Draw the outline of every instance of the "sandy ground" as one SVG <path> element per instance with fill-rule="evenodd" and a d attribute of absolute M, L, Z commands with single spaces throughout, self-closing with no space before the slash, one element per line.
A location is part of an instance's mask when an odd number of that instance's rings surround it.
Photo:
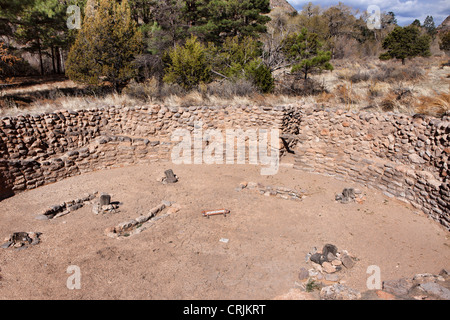
<path fill-rule="evenodd" d="M 311 268 L 304 258 L 313 246 L 320 248 L 327 243 L 335 244 L 340 250 L 345 249 L 359 259 L 352 269 L 341 271 L 345 284 L 360 291 L 366 291 L 367 267 L 374 264 L 380 267 L 382 280 L 391 280 L 427 272 L 436 274 L 450 263 L 450 233 L 409 206 L 386 197 L 381 192 L 319 175 L 299 172 L 284 165 L 275 176 L 261 176 L 259 167 L 247 165 L 174 165 L 170 163 L 158 163 L 150 165 L 120 168 L 81 175 L 19 194 L 0 203 L 0 241 L 17 231 L 42 232 L 40 244 L 21 250 L 10 248 L 0 250 L 0 299 L 271 299 L 294 288 L 300 267 Z M 112 200 L 121 202 L 119 214 L 94 215 L 90 204 L 61 218 L 45 221 L 35 220 L 36 215 L 49 206 L 77 198 L 94 190 L 112 194 Z M 163 200 L 176 201 L 182 208 L 141 233 L 119 240 L 104 235 L 104 229 L 146 213 Z M 241 181 L 253 181 L 268 185 L 304 189 L 309 194 L 301 202 L 265 196 L 245 190 L 235 191 Z M 333 197 L 345 187 L 358 187 L 365 193 L 366 201 L 362 203 L 340 204 Z M 67 267 L 77 265 L 81 272 L 81 289 L 69 290 Z M 175 184 L 164 185 L 156 180 L 170 167 L 181 179 Z M 229 216 L 202 217 L 201 210 L 223 208 L 232 210 Z M 221 237 L 229 239 L 228 243 L 220 242 Z"/>

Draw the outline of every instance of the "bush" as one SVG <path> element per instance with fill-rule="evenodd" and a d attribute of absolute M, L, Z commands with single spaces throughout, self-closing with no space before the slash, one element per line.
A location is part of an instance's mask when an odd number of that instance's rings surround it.
<path fill-rule="evenodd" d="M 257 91 L 257 89 L 252 81 L 244 79 L 239 79 L 235 81 L 228 80 L 224 79 L 226 80 L 220 82 L 216 81 L 211 83 L 207 85 L 207 95 L 215 96 L 227 99 L 231 99 L 236 96 L 242 97 L 243 96 L 247 96 L 251 95 Z"/>
<path fill-rule="evenodd" d="M 286 75 L 277 80 L 274 91 L 277 95 L 278 94 L 289 96 L 306 96 L 317 95 L 326 92 L 326 90 L 323 84 L 309 77 L 306 81 L 303 77 L 299 78 L 294 75 Z"/>
<path fill-rule="evenodd" d="M 192 36 L 186 42 L 184 46 L 177 46 L 166 53 L 163 59 L 166 65 L 165 71 L 164 82 L 171 84 L 177 84 L 187 90 L 189 90 L 197 86 L 201 83 L 207 83 L 211 81 L 210 70 L 210 66 L 207 60 L 207 50 L 205 46 L 197 40 L 197 37 Z"/>
<path fill-rule="evenodd" d="M 349 80 L 354 83 L 362 82 L 364 81 L 368 81 L 370 78 L 371 77 L 369 73 L 368 72 L 364 72 L 358 71 L 358 72 L 350 76 Z"/>
<path fill-rule="evenodd" d="M 389 64 L 384 64 L 380 66 L 379 70 L 372 75 L 372 79 L 376 81 L 386 82 L 399 81 L 408 81 L 422 79 L 424 76 L 424 70 L 420 66 L 412 64 L 412 65 L 401 66 L 401 67 Z"/>
<path fill-rule="evenodd" d="M 239 79 L 245 79 L 253 82 L 257 90 L 264 93 L 272 92 L 274 85 L 274 80 L 272 76 L 270 68 L 267 67 L 261 59 L 261 44 L 255 39 L 251 37 L 245 37 L 241 39 L 237 37 L 227 37 L 221 49 L 213 45 L 209 47 L 209 52 L 211 59 L 212 69 L 223 75 L 233 82 Z"/>
<path fill-rule="evenodd" d="M 255 85 L 261 92 L 266 93 L 272 92 L 274 88 L 274 80 L 271 73 L 270 69 L 259 59 L 255 59 L 249 63 L 246 69 L 247 78 L 252 80 Z"/>
<path fill-rule="evenodd" d="M 151 100 L 159 98 L 160 92 L 158 84 L 158 80 L 155 78 L 150 78 L 143 82 L 137 82 L 133 80 L 124 88 L 122 92 L 126 95 L 133 99 L 144 101 Z"/>

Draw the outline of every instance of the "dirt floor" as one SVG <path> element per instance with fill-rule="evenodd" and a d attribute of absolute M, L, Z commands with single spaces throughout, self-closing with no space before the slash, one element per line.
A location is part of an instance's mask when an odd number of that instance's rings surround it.
<path fill-rule="evenodd" d="M 261 176 L 259 167 L 248 165 L 175 165 L 167 162 L 148 165 L 112 169 L 78 176 L 22 193 L 0 202 L 0 245 L 13 231 L 42 232 L 40 244 L 20 250 L 14 248 L 0 249 L 0 299 L 271 299 L 294 288 L 300 267 L 311 268 L 304 256 L 314 247 L 320 248 L 328 242 L 356 256 L 358 260 L 352 269 L 342 271 L 342 281 L 348 286 L 361 291 L 366 291 L 367 267 L 374 264 L 380 267 L 382 281 L 411 276 L 417 273 L 437 273 L 443 268 L 448 268 L 450 259 L 450 233 L 406 204 L 387 197 L 378 191 L 328 177 L 296 171 L 284 164 L 276 176 Z M 120 212 L 106 215 L 95 215 L 90 204 L 65 216 L 45 221 L 34 219 L 42 211 L 52 205 L 78 198 L 91 191 L 105 192 L 112 195 L 112 200 L 120 202 Z M 175 201 L 182 209 L 157 222 L 142 233 L 121 239 L 115 239 L 105 236 L 104 229 L 147 213 L 163 200 Z M 241 181 L 251 181 L 274 186 L 282 186 L 306 191 L 308 195 L 301 201 L 286 200 L 237 189 Z M 365 195 L 366 202 L 343 204 L 335 201 L 335 195 L 347 187 L 360 188 Z M 79 266 L 81 273 L 81 289 L 69 290 L 66 282 L 71 275 L 66 269 L 72 265 Z M 164 185 L 156 180 L 170 167 L 180 179 L 177 183 Z M 227 216 L 202 217 L 201 210 L 228 208 L 232 213 Z M 220 242 L 222 238 L 230 239 L 228 243 Z"/>

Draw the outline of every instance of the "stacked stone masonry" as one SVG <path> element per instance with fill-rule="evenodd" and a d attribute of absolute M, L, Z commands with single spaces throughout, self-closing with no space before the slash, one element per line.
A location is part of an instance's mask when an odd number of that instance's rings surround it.
<path fill-rule="evenodd" d="M 420 116 L 415 117 L 402 114 L 361 112 L 325 109 L 312 106 L 304 106 L 295 110 L 291 117 L 295 119 L 296 126 L 288 129 L 296 135 L 295 161 L 294 169 L 320 173 L 355 182 L 381 190 L 385 195 L 399 199 L 423 211 L 450 230 L 450 192 L 449 179 L 450 171 L 448 166 L 450 155 L 450 120 L 447 116 L 440 119 Z"/>
<path fill-rule="evenodd" d="M 281 138 L 279 147 L 282 154 L 287 150 L 295 153 L 294 169 L 331 175 L 341 179 L 349 180 L 381 190 L 389 197 L 395 197 L 421 210 L 450 230 L 450 190 L 449 186 L 450 128 L 449 118 L 416 117 L 390 113 L 359 112 L 327 109 L 314 105 L 281 106 L 169 107 L 156 105 L 131 108 L 112 107 L 75 111 L 56 111 L 51 113 L 0 118 L 0 200 L 18 192 L 58 181 L 68 177 L 92 171 L 127 165 L 151 163 L 157 161 L 170 161 L 172 147 L 179 142 L 171 141 L 171 134 L 177 129 L 193 130 L 199 122 L 204 129 L 279 129 Z"/>

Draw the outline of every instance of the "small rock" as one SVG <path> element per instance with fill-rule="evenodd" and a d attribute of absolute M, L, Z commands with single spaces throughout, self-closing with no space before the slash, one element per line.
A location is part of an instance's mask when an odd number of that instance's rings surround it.
<path fill-rule="evenodd" d="M 311 254 L 309 252 L 305 257 L 305 262 L 306 262 L 310 261 Z"/>
<path fill-rule="evenodd" d="M 164 172 L 165 176 L 166 176 L 164 181 L 167 183 L 174 183 L 178 182 L 178 177 L 173 173 L 172 169 L 169 169 Z"/>
<path fill-rule="evenodd" d="M 321 299 L 326 300 L 356 300 L 361 298 L 361 295 L 359 291 L 349 288 L 341 284 L 333 284 L 335 285 L 327 286 L 321 289 L 320 294 Z"/>
<path fill-rule="evenodd" d="M 331 244 L 325 244 L 322 250 L 322 254 L 327 257 L 328 253 L 333 253 L 331 254 L 336 255 L 338 251 L 337 247 L 335 245 Z"/>
<path fill-rule="evenodd" d="M 333 273 L 337 271 L 335 267 L 329 262 L 323 262 L 322 265 L 323 270 L 327 273 Z"/>
<path fill-rule="evenodd" d="M 248 182 L 247 187 L 249 189 L 253 189 L 257 187 L 258 185 L 257 183 L 253 182 Z"/>
<path fill-rule="evenodd" d="M 303 280 L 308 278 L 309 276 L 309 271 L 302 267 L 299 272 L 298 276 L 299 280 Z"/>
<path fill-rule="evenodd" d="M 440 276 L 445 276 L 450 275 L 450 270 L 448 269 L 442 269 L 439 273 Z"/>
<path fill-rule="evenodd" d="M 394 295 L 387 292 L 381 290 L 377 290 L 376 293 L 376 294 L 380 299 L 385 300 L 394 300 L 397 298 Z"/>
<path fill-rule="evenodd" d="M 92 212 L 97 215 L 98 213 L 99 215 L 100 210 L 99 205 L 98 203 L 95 203 L 92 208 Z"/>
<path fill-rule="evenodd" d="M 342 265 L 342 261 L 341 261 L 337 259 L 333 260 L 332 259 L 331 264 L 334 266 L 338 266 Z"/>
<path fill-rule="evenodd" d="M 319 273 L 320 272 L 314 269 L 309 269 L 308 271 L 309 277 L 316 277 Z M 320 265 L 319 266 L 320 268 Z"/>
<path fill-rule="evenodd" d="M 417 164 L 424 164 L 426 162 L 423 158 L 418 155 L 414 153 L 413 153 L 408 156 L 408 157 L 411 162 Z"/>
<path fill-rule="evenodd" d="M 46 215 L 40 214 L 42 215 L 39 215 L 35 216 L 35 219 L 38 220 L 49 220 L 49 217 Z"/>
<path fill-rule="evenodd" d="M 316 253 L 312 255 L 311 255 L 310 259 L 313 263 L 314 262 L 318 264 L 321 264 L 327 260 L 322 254 L 317 252 L 318 253 Z"/>
<path fill-rule="evenodd" d="M 334 261 L 336 258 L 336 256 L 332 253 L 330 251 L 327 255 L 327 261 L 330 262 Z"/>
<path fill-rule="evenodd" d="M 354 265 L 353 259 L 349 256 L 349 255 L 345 254 L 339 259 L 341 260 L 343 265 L 347 268 L 349 269 L 353 267 Z"/>
<path fill-rule="evenodd" d="M 397 296 L 402 296 L 407 295 L 413 286 L 413 284 L 411 280 L 404 278 L 402 278 L 397 280 L 393 280 L 383 281 L 383 290 L 389 293 L 393 294 Z"/>
<path fill-rule="evenodd" d="M 12 241 L 9 241 L 5 242 L 5 243 L 1 245 L 1 248 L 5 249 L 10 247 L 13 243 Z"/>
<path fill-rule="evenodd" d="M 313 262 L 311 263 L 313 268 L 319 272 L 322 272 L 323 270 L 321 265 Z"/>
<path fill-rule="evenodd" d="M 450 290 L 434 282 L 429 282 L 418 285 L 420 286 L 418 287 L 426 292 L 426 293 L 434 295 L 442 299 L 446 300 L 450 300 Z"/>
<path fill-rule="evenodd" d="M 170 214 L 168 215 L 178 212 L 180 209 L 177 207 L 171 207 L 167 210 L 167 214 Z"/>
<path fill-rule="evenodd" d="M 325 274 L 325 280 L 328 281 L 335 282 L 339 281 L 339 275 L 337 274 Z"/>
<path fill-rule="evenodd" d="M 100 206 L 109 205 L 111 200 L 111 196 L 107 194 L 104 194 L 104 193 L 100 195 L 100 202 L 99 200 Z"/>

